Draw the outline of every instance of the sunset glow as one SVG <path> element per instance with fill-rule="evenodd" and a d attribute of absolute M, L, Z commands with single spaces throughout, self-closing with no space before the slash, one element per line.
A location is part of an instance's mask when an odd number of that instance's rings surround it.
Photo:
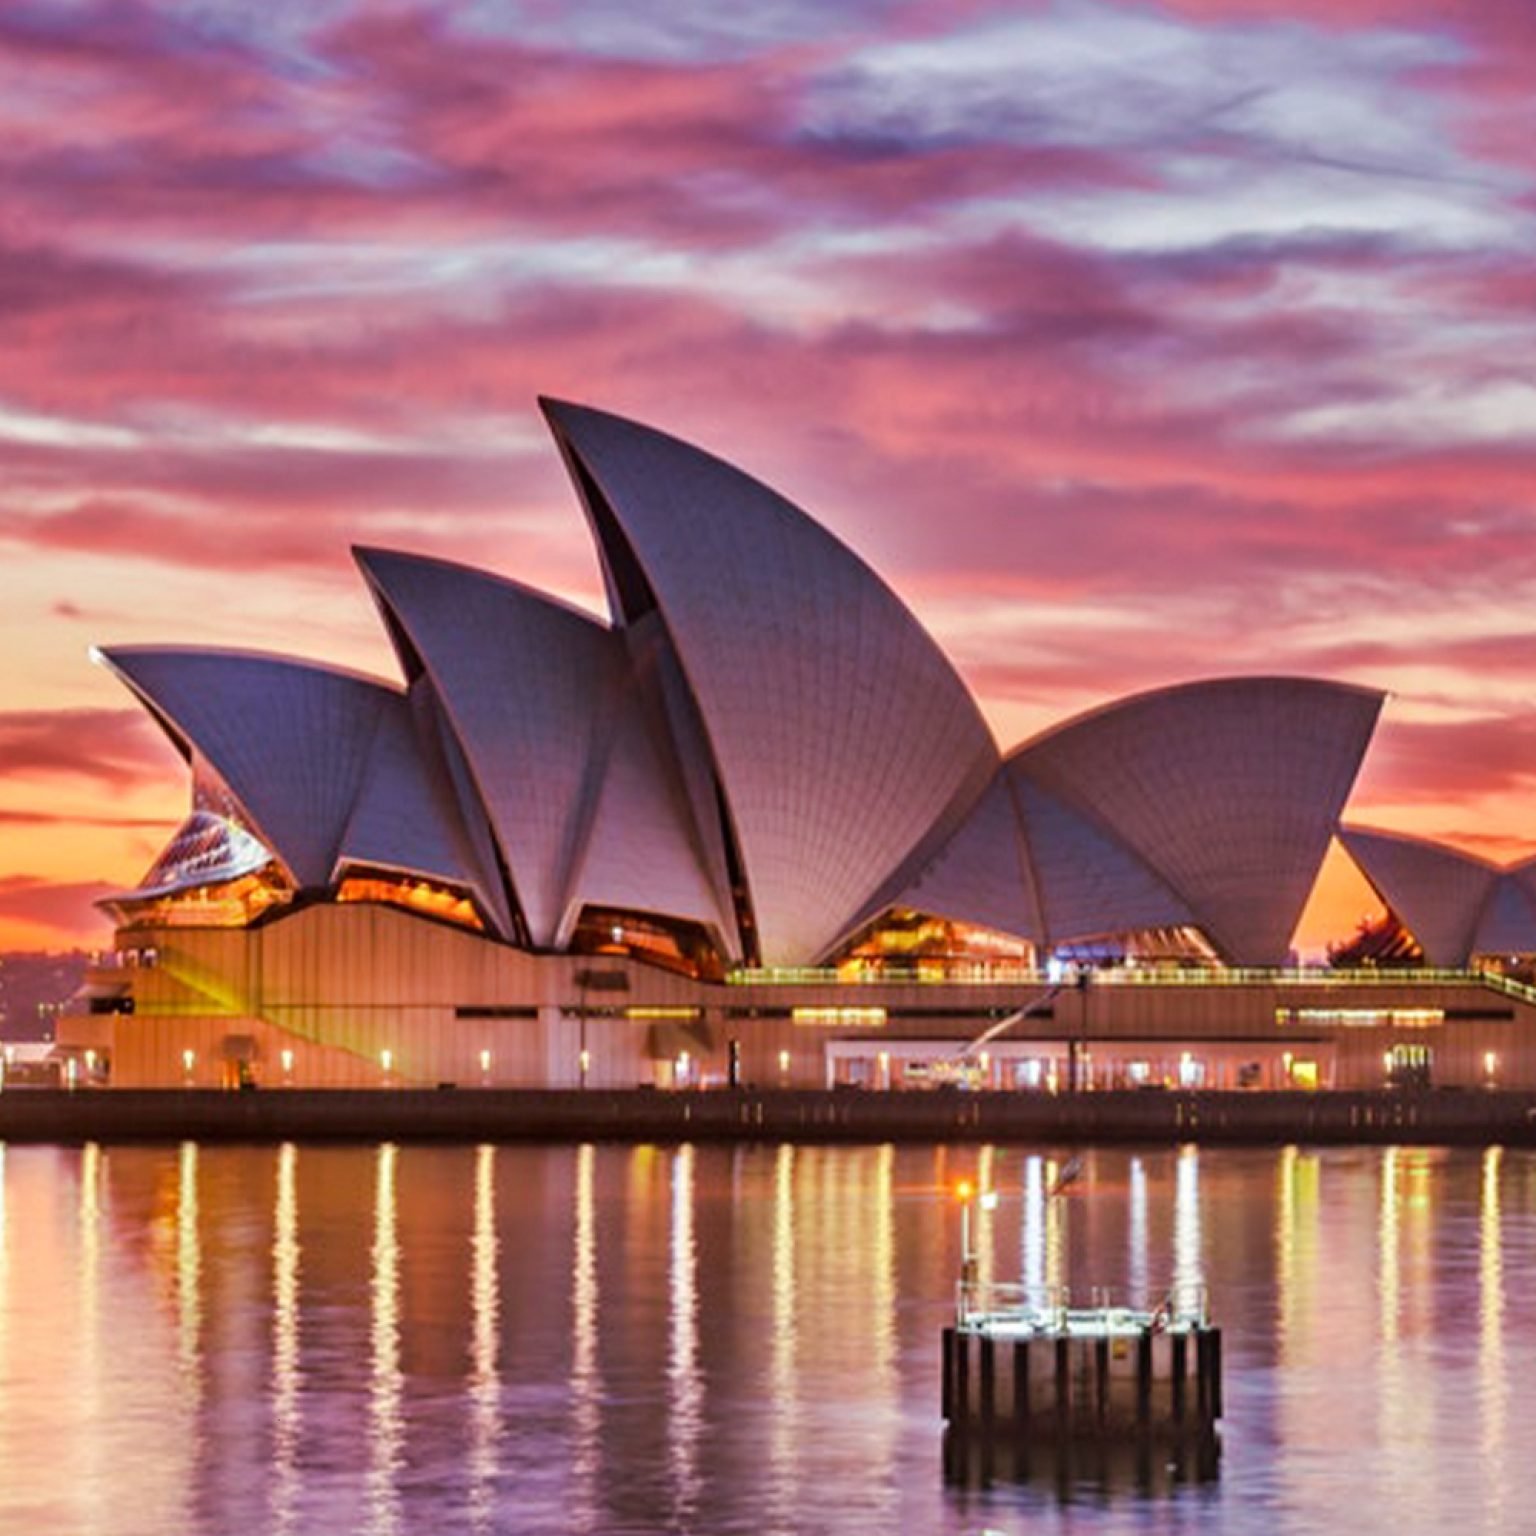
<path fill-rule="evenodd" d="M 0 949 L 103 943 L 110 930 L 91 900 L 139 880 L 186 811 L 186 775 L 173 750 L 87 647 L 157 641 L 291 652 L 396 677 L 388 642 L 350 560 L 354 543 L 402 548 L 481 565 L 601 610 L 593 546 L 533 404 L 537 393 L 596 403 L 706 446 L 769 481 L 844 539 L 889 581 L 956 662 L 1004 748 L 1087 707 L 1145 688 L 1222 673 L 1302 673 L 1391 690 L 1348 815 L 1508 858 L 1536 847 L 1536 262 L 1536 8 L 1511 0 L 1453 9 L 1419 0 L 1176 0 L 1112 3 L 670 5 L 667 22 L 620 5 L 38 3 L 1 12 L 0 431 Z M 1369 889 L 1336 850 L 1300 936 L 1314 947 L 1375 905 Z"/>

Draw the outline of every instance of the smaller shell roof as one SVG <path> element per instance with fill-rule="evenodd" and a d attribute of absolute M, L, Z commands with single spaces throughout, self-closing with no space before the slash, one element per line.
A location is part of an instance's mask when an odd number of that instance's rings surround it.
<path fill-rule="evenodd" d="M 1446 843 L 1407 834 L 1352 825 L 1341 828 L 1340 839 L 1378 895 L 1417 939 L 1430 965 L 1461 968 L 1475 955 L 1536 954 L 1536 860 L 1505 867 Z"/>
<path fill-rule="evenodd" d="M 433 773 L 424 755 L 408 698 L 393 695 L 381 712 L 371 757 L 337 852 L 337 876 L 345 865 L 365 865 L 390 869 L 470 889 L 478 895 L 485 911 L 496 912 L 488 877 L 478 869 L 445 776 Z"/>
<path fill-rule="evenodd" d="M 500 845 L 531 940 L 538 947 L 557 947 L 583 901 L 666 913 L 721 928 L 721 917 L 687 835 L 680 796 L 639 706 L 624 636 L 579 610 L 509 579 L 446 561 L 375 549 L 358 549 L 355 556 L 385 611 L 406 668 L 422 666 L 468 764 L 474 787 Z"/>
<path fill-rule="evenodd" d="M 1269 966 L 1283 961 L 1375 724 L 1384 697 L 1380 692 L 1339 683 L 1294 677 L 1238 677 L 1197 681 L 1132 696 L 1084 714 L 1023 745 L 1007 758 L 1008 767 L 1109 832 L 1158 875 L 1230 963 Z"/>
<path fill-rule="evenodd" d="M 1006 780 L 1000 772 L 946 845 L 911 884 L 887 905 L 905 907 L 1015 935 L 1037 942 L 1044 936 L 1018 817 Z"/>
<path fill-rule="evenodd" d="M 127 646 L 99 649 L 98 655 L 144 702 L 185 756 L 195 752 L 207 761 L 246 813 L 252 830 L 275 853 L 302 887 L 328 884 L 347 822 L 363 781 L 380 717 L 399 690 L 349 671 L 252 651 Z"/>
<path fill-rule="evenodd" d="M 1148 864 L 1107 829 L 1010 766 L 1003 770 L 1011 779 L 1026 831 L 1026 840 L 1042 913 L 1042 941 L 1048 946 L 1146 929 L 1182 927 L 1197 922 L 1192 912 Z"/>
<path fill-rule="evenodd" d="M 1380 897 L 1414 935 L 1431 965 L 1449 967 L 1463 966 L 1470 955 L 1479 919 L 1500 874 L 1496 866 L 1474 855 L 1428 839 L 1352 825 L 1340 828 L 1340 840 Z"/>

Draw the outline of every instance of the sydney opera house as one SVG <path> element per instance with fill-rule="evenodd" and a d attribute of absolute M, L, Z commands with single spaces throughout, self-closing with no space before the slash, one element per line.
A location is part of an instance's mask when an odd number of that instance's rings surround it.
<path fill-rule="evenodd" d="M 1198 681 L 1114 702 L 1002 753 L 959 675 L 900 600 L 855 554 L 782 496 L 716 457 L 645 426 L 588 408 L 545 401 L 546 417 L 597 546 L 607 591 L 606 622 L 502 576 L 403 552 L 362 548 L 355 556 L 399 663 L 393 680 L 275 655 L 172 647 L 113 647 L 98 653 L 174 743 L 191 772 L 191 813 L 138 886 L 108 899 L 118 937 L 60 1035 L 74 1059 L 124 1085 L 764 1085 L 963 1086 L 1045 1091 L 1157 1085 L 1318 1088 L 1398 1082 L 1536 1082 L 1535 997 L 1517 976 L 1536 948 L 1536 866 L 1501 870 L 1451 850 L 1339 823 L 1383 702 L 1379 692 L 1290 676 Z M 1336 835 L 1381 895 L 1390 919 L 1329 970 L 1292 968 L 1292 934 Z"/>

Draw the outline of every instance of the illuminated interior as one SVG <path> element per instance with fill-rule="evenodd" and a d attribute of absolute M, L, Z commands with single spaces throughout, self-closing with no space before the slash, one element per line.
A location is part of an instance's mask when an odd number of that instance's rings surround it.
<path fill-rule="evenodd" d="M 269 849 L 235 816 L 213 808 L 205 799 L 186 819 L 135 889 L 109 897 L 98 903 L 119 927 L 239 927 L 248 925 L 274 907 L 288 904 L 294 896 L 294 885 Z"/>
<path fill-rule="evenodd" d="M 245 927 L 275 908 L 285 906 L 293 899 L 294 889 L 277 864 L 272 862 L 261 869 L 230 880 L 183 889 L 161 890 L 140 890 L 105 899 L 100 904 L 119 928 L 174 927 Z"/>
<path fill-rule="evenodd" d="M 952 973 L 991 964 L 1027 967 L 1033 963 L 1034 948 L 1027 940 L 992 929 L 913 910 L 896 908 L 887 912 L 863 930 L 842 953 L 836 964 L 841 979 L 853 981 L 872 974 L 914 975 L 920 979 L 940 980 Z"/>
<path fill-rule="evenodd" d="M 701 980 L 722 981 L 725 969 L 718 949 L 702 925 L 657 914 L 592 906 L 584 907 L 568 949 L 575 954 L 626 956 Z"/>
<path fill-rule="evenodd" d="M 1153 928 L 1095 936 L 1057 945 L 1053 951 L 1053 960 L 1066 965 L 1120 965 L 1215 966 L 1223 962 L 1201 929 L 1189 926 Z"/>
<path fill-rule="evenodd" d="M 398 872 L 354 866 L 347 871 L 336 889 L 335 898 L 338 903 L 367 902 L 401 906 L 419 914 L 480 931 L 484 931 L 484 922 L 469 896 L 461 889 Z"/>

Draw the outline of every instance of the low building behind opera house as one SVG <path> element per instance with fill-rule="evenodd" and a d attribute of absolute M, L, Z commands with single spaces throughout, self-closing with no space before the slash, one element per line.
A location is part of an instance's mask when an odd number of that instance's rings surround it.
<path fill-rule="evenodd" d="M 1536 951 L 1536 866 L 1504 867 L 1399 835 L 1339 824 L 1383 703 L 1378 691 L 1301 677 L 1217 677 L 1123 699 L 1002 752 L 949 660 L 882 580 L 807 514 L 731 465 L 655 430 L 588 408 L 546 401 L 543 409 L 598 548 L 607 591 L 607 623 L 505 577 L 408 553 L 364 548 L 355 554 L 399 663 L 389 681 L 268 653 L 119 646 L 98 653 L 174 742 L 191 774 L 190 814 L 138 886 L 107 899 L 117 938 L 59 1028 L 71 1077 L 131 1086 L 775 1086 L 1304 1089 L 1392 1084 L 1536 1085 L 1530 962 Z M 1336 836 L 1381 896 L 1389 916 L 1316 970 L 1291 966 L 1292 935 Z"/>

